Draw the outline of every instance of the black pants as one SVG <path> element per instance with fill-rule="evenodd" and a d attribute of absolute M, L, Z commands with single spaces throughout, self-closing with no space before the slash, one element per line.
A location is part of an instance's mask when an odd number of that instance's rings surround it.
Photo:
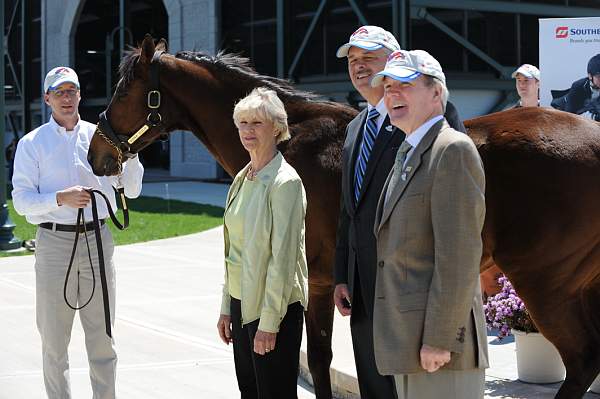
<path fill-rule="evenodd" d="M 241 301 L 231 298 L 231 311 L 232 333 L 236 374 L 242 399 L 292 399 L 297 398 L 297 381 L 299 370 L 299 356 L 303 326 L 303 308 L 300 302 L 289 305 L 285 316 L 281 323 L 276 339 L 275 349 L 264 355 L 256 354 L 253 349 L 253 341 L 258 328 L 259 320 L 241 326 Z"/>
<path fill-rule="evenodd" d="M 397 395 L 393 376 L 383 376 L 378 372 L 375 361 L 373 337 L 373 321 L 367 313 L 362 299 L 359 281 L 356 278 L 353 295 L 351 321 L 351 327 L 352 341 L 360 393 L 362 399 L 395 399 Z"/>

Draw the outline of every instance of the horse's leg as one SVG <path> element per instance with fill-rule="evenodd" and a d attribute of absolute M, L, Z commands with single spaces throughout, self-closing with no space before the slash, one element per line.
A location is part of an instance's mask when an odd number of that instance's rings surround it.
<path fill-rule="evenodd" d="M 494 295 L 501 291 L 501 287 L 498 283 L 498 278 L 502 273 L 498 265 L 496 265 L 491 255 L 486 255 L 485 252 L 481 259 L 480 268 L 480 283 L 482 295 L 484 301 L 489 297 Z"/>
<path fill-rule="evenodd" d="M 553 300 L 547 301 L 552 304 L 546 308 L 550 312 L 555 308 L 555 320 L 548 324 L 540 323 L 540 331 L 557 347 L 567 371 L 566 378 L 556 396 L 557 399 L 570 399 L 581 398 L 587 390 L 600 371 L 600 345 L 599 332 L 597 328 L 598 317 L 597 310 L 600 305 L 600 278 L 595 284 L 591 284 L 581 289 L 574 294 L 558 298 L 565 306 L 561 306 Z M 594 306 L 590 310 L 587 306 Z"/>
<path fill-rule="evenodd" d="M 554 399 L 578 399 L 583 398 L 587 390 L 598 374 L 600 370 L 600 365 L 595 370 L 595 374 L 590 377 L 589 374 L 591 374 L 589 369 L 584 375 L 578 375 L 576 371 L 567 370 L 567 375 L 565 380 L 556 395 Z"/>
<path fill-rule="evenodd" d="M 309 281 L 309 303 L 307 311 L 305 313 L 307 344 L 307 351 L 308 363 L 314 386 L 316 399 L 331 399 L 332 397 L 330 377 L 329 370 L 332 358 L 332 351 L 331 346 L 332 340 L 333 318 L 334 303 L 333 302 L 333 285 Z"/>
<path fill-rule="evenodd" d="M 589 281 L 584 284 L 569 313 L 574 316 L 576 320 L 566 320 L 565 326 L 576 333 L 572 337 L 559 341 L 556 345 L 560 352 L 567 370 L 567 376 L 556 396 L 559 399 L 581 398 L 585 393 L 600 371 L 600 312 L 600 275 L 597 271 L 599 263 L 597 250 L 586 258 L 584 262 L 592 265 L 592 275 L 588 277 Z"/>
<path fill-rule="evenodd" d="M 573 378 L 569 379 L 569 368 L 567 368 L 567 378 L 555 398 L 577 398 L 582 397 L 591 384 L 600 372 L 600 314 L 597 309 L 600 309 L 600 275 L 582 289 L 581 297 L 581 313 L 584 324 L 582 334 L 582 340 L 578 341 L 577 345 L 583 348 L 581 354 L 575 358 L 566 360 L 564 365 L 573 364 L 572 369 Z"/>
<path fill-rule="evenodd" d="M 595 353 L 592 351 L 582 357 L 577 357 L 569 355 L 567 358 L 563 357 L 563 361 L 567 370 L 566 378 L 556 395 L 554 399 L 575 399 L 582 398 L 600 371 L 600 361 L 598 344 L 591 342 L 595 348 Z M 591 348 L 590 344 L 585 346 Z"/>

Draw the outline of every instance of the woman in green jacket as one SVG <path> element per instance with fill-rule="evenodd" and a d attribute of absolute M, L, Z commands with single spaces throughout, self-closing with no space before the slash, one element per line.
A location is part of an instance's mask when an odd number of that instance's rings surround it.
<path fill-rule="evenodd" d="M 297 398 L 296 391 L 303 323 L 303 310 L 307 305 L 307 270 L 305 250 L 305 228 L 306 196 L 302 182 L 294 168 L 287 163 L 277 148 L 277 143 L 290 138 L 284 105 L 273 90 L 258 87 L 236 104 L 233 115 L 243 145 L 250 155 L 250 163 L 237 174 L 229 191 L 224 218 L 225 260 L 225 281 L 220 315 L 217 327 L 221 339 L 227 344 L 233 342 L 235 366 L 241 398 L 279 399 Z"/>

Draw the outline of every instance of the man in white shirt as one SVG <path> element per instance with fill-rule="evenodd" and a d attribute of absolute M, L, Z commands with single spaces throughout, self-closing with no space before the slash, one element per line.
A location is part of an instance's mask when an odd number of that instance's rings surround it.
<path fill-rule="evenodd" d="M 433 399 L 441 397 L 451 399 L 482 399 L 484 395 L 484 368 L 488 366 L 486 330 L 479 285 L 479 264 L 482 253 L 482 231 L 485 213 L 484 188 L 485 180 L 482 162 L 475 146 L 469 137 L 451 128 L 443 116 L 448 97 L 445 76 L 438 61 L 424 50 L 396 51 L 389 56 L 384 70 L 376 75 L 370 83 L 375 87 L 384 87 L 384 100 L 391 123 L 406 133 L 406 139 L 399 147 L 392 170 L 384 185 L 377 207 L 374 232 L 377 243 L 377 268 L 373 312 L 374 355 L 378 371 L 383 375 L 394 375 L 398 399 Z"/>
<path fill-rule="evenodd" d="M 117 357 L 113 339 L 107 335 L 96 244 L 92 222 L 89 188 L 100 190 L 109 198 L 112 207 L 116 210 L 116 202 L 113 187 L 120 183 L 124 186 L 126 196 L 132 198 L 139 196 L 142 183 L 143 167 L 137 158 L 130 160 L 124 165 L 122 175 L 115 177 L 96 177 L 87 160 L 87 152 L 96 126 L 79 118 L 78 108 L 81 97 L 79 81 L 75 71 L 67 67 L 57 67 L 47 73 L 44 83 L 44 100 L 52 110 L 50 121 L 25 135 L 19 142 L 15 156 L 12 194 L 15 211 L 37 226 L 35 263 L 36 279 L 36 319 L 42 342 L 44 380 L 47 394 L 50 399 L 70 399 L 68 348 L 75 310 L 68 306 L 63 296 L 64 284 L 76 230 L 80 231 L 77 249 L 65 294 L 70 304 L 80 307 L 91 298 L 89 304 L 80 310 L 80 317 L 84 330 L 94 399 L 115 398 L 115 385 Z M 110 312 L 110 323 L 114 326 L 115 296 L 115 277 L 112 257 L 114 248 L 111 234 L 104 221 L 109 215 L 104 200 L 98 198 L 98 215 L 102 223 L 100 230 L 103 245 Z M 78 208 L 83 207 L 92 266 L 88 257 L 88 252 L 82 226 L 76 227 Z M 94 289 L 95 279 L 99 285 Z"/>

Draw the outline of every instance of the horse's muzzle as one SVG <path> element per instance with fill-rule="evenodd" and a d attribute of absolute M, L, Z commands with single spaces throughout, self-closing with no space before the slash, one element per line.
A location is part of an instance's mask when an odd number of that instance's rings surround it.
<path fill-rule="evenodd" d="M 109 176 L 118 175 L 120 172 L 120 168 L 118 163 L 117 160 L 109 156 L 106 156 L 103 161 L 103 175 Z"/>
<path fill-rule="evenodd" d="M 115 175 L 119 174 L 119 166 L 116 160 L 109 156 L 105 156 L 99 163 L 97 160 L 92 154 L 93 153 L 88 153 L 87 159 L 89 164 L 92 168 L 93 173 L 98 176 L 108 176 Z"/>

